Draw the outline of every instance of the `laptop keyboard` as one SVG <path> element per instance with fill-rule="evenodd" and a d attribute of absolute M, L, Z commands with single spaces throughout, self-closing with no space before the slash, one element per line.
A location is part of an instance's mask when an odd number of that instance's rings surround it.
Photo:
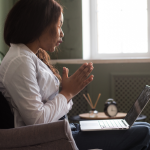
<path fill-rule="evenodd" d="M 124 121 L 123 120 L 100 120 L 99 123 L 100 127 L 103 128 L 124 128 L 128 126 L 124 123 Z"/>

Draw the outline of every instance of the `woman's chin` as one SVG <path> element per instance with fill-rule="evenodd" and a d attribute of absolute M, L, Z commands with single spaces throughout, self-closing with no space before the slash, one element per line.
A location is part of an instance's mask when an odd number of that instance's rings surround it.
<path fill-rule="evenodd" d="M 50 49 L 49 48 L 49 52 L 54 52 L 56 47 L 56 46 Z"/>

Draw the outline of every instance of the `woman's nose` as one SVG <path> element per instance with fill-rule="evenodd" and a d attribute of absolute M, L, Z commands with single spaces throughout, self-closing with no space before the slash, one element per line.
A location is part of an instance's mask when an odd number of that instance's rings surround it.
<path fill-rule="evenodd" d="M 61 28 L 60 36 L 61 38 L 64 37 L 64 33 Z"/>

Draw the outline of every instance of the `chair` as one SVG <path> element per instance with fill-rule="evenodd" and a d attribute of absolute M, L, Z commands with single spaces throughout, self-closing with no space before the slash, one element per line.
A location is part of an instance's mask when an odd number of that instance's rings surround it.
<path fill-rule="evenodd" d="M 12 114 L 9 106 L 5 98 L 1 92 L 0 93 L 0 107 L 1 105 L 0 112 L 0 150 L 78 150 L 73 138 L 72 135 L 68 121 L 66 119 L 55 122 L 44 124 L 31 125 L 22 127 L 14 128 L 13 129 L 14 125 L 13 123 L 14 118 Z"/>

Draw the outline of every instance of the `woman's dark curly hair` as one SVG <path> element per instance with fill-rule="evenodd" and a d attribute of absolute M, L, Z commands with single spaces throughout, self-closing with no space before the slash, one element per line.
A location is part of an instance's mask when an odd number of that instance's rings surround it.
<path fill-rule="evenodd" d="M 59 80 L 61 83 L 62 79 L 60 75 L 58 70 L 50 64 L 50 57 L 46 51 L 40 48 L 36 54 L 38 58 L 42 60 L 51 70 L 55 76 L 59 79 Z"/>
<path fill-rule="evenodd" d="M 19 0 L 10 11 L 6 19 L 5 25 L 4 28 L 4 38 L 5 42 L 9 47 L 11 43 L 18 44 L 20 43 L 27 44 L 32 42 L 38 39 L 42 33 L 47 27 L 51 25 L 53 27 L 51 31 L 51 34 L 55 36 L 57 33 L 56 25 L 63 10 L 62 6 L 57 2 L 54 0 Z M 37 53 L 37 55 L 53 72 L 59 79 L 61 82 L 61 78 L 58 71 L 51 64 L 50 66 L 49 60 L 50 58 L 48 54 L 45 50 L 39 49 Z"/>

